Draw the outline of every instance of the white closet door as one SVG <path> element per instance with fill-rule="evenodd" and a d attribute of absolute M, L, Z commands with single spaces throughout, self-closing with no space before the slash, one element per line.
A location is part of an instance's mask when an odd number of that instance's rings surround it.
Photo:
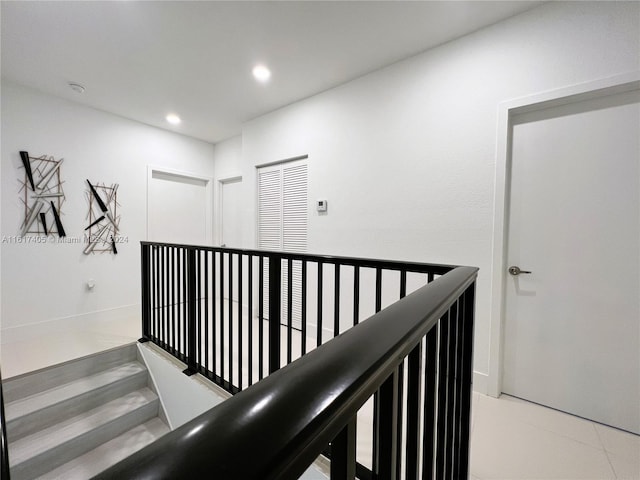
<path fill-rule="evenodd" d="M 302 253 L 306 252 L 307 246 L 308 194 L 307 167 L 306 161 L 297 161 L 259 168 L 258 173 L 258 248 L 268 250 Z M 301 262 L 294 262 L 292 268 L 292 324 L 298 329 L 301 325 L 300 315 L 301 309 Z M 283 323 L 288 323 L 287 299 L 288 295 L 288 269 L 283 262 L 282 275 L 282 295 L 281 316 Z M 265 289 L 264 312 L 268 310 L 268 265 L 264 264 Z"/>
<path fill-rule="evenodd" d="M 258 213 L 258 248 L 268 250 L 282 250 L 282 184 L 282 171 L 273 167 L 265 167 L 258 170 L 258 198 L 259 202 Z"/>
<path fill-rule="evenodd" d="M 283 177 L 283 219 L 282 223 L 283 229 L 283 250 L 289 252 L 299 252 L 304 253 L 307 249 L 307 209 L 308 203 L 307 168 L 306 164 L 291 165 L 291 166 L 285 164 L 282 171 Z"/>
<path fill-rule="evenodd" d="M 289 252 L 304 253 L 307 249 L 307 216 L 308 200 L 307 163 L 283 166 L 283 250 Z M 301 286 L 302 278 L 302 263 L 294 260 L 292 267 L 292 307 L 291 324 L 296 328 L 301 329 L 302 290 Z M 284 289 L 283 287 L 284 308 L 282 318 L 288 320 L 288 315 L 286 299 L 288 292 L 288 271 L 286 268 L 283 272 Z"/>

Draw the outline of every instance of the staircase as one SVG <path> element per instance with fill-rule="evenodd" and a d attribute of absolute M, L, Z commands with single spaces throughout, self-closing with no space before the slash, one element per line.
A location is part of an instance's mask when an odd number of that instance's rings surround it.
<path fill-rule="evenodd" d="M 163 416 L 158 397 L 152 388 L 148 370 L 138 359 L 137 345 L 133 344 L 6 380 L 3 384 L 12 480 L 33 479 L 88 479 L 150 443 L 170 430 L 161 417 Z"/>

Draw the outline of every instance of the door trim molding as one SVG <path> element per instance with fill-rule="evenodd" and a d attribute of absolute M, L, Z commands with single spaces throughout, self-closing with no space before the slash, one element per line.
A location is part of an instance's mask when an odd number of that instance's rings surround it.
<path fill-rule="evenodd" d="M 155 172 L 161 173 L 170 176 L 179 177 L 202 181 L 205 185 L 205 193 L 206 197 L 205 214 L 206 221 L 205 230 L 207 243 L 212 245 L 213 239 L 213 178 L 197 174 L 159 166 L 147 165 L 147 174 L 146 197 L 145 202 L 146 210 L 145 214 L 146 220 L 145 237 L 148 241 L 149 235 L 149 192 L 152 179 Z"/>
<path fill-rule="evenodd" d="M 536 94 L 502 102 L 498 106 L 494 203 L 493 246 L 492 254 L 490 322 L 489 370 L 486 380 L 486 394 L 498 398 L 502 391 L 505 294 L 507 258 L 507 219 L 509 203 L 512 127 L 512 119 L 514 115 L 577 102 L 608 95 L 630 91 L 640 88 L 640 70 Z"/>

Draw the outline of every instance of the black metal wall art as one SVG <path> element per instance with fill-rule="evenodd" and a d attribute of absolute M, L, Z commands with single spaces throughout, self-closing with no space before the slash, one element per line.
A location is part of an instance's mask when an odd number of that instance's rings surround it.
<path fill-rule="evenodd" d="M 39 157 L 31 157 L 27 151 L 20 151 L 20 156 L 25 173 L 20 190 L 21 200 L 24 205 L 24 220 L 21 226 L 21 237 L 29 234 L 50 235 L 55 233 L 60 237 L 65 237 L 66 233 L 61 220 L 62 208 L 65 198 L 61 176 L 61 166 L 63 162 L 62 158 L 58 160 L 51 156 L 43 155 Z"/>
<path fill-rule="evenodd" d="M 107 187 L 105 184 L 93 183 L 88 179 L 86 181 L 88 188 L 86 193 L 88 202 L 87 227 L 85 229 L 87 241 L 87 245 L 84 251 L 86 255 L 98 252 L 110 252 L 114 254 L 118 253 L 116 244 L 118 237 L 120 218 L 118 211 L 119 205 L 117 199 L 118 184 L 113 184 Z"/>

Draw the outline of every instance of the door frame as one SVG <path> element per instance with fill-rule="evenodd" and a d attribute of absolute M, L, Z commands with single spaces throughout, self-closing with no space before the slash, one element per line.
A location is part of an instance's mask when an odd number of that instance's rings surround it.
<path fill-rule="evenodd" d="M 241 173 L 233 173 L 217 177 L 215 185 L 216 185 L 216 191 L 215 195 L 216 201 L 216 230 L 215 241 L 217 245 L 221 245 L 223 239 L 222 237 L 223 215 L 223 188 L 224 184 L 234 182 L 243 182 L 243 177 Z"/>
<path fill-rule="evenodd" d="M 205 185 L 205 231 L 207 244 L 212 244 L 213 238 L 213 178 L 189 172 L 182 171 L 165 167 L 151 165 L 147 165 L 147 179 L 145 205 L 146 206 L 145 219 L 146 221 L 145 238 L 148 239 L 149 225 L 149 194 L 151 181 L 155 172 L 161 173 L 170 176 L 179 177 L 202 181 Z"/>
<path fill-rule="evenodd" d="M 475 390 L 482 392 L 497 398 L 502 392 L 502 383 L 504 360 L 505 299 L 508 238 L 508 221 L 510 194 L 512 135 L 512 120 L 515 115 L 573 103 L 609 95 L 631 91 L 640 88 L 640 70 L 570 86 L 499 103 L 498 110 L 494 205 L 493 243 L 491 281 L 489 369 L 487 376 L 479 372 L 474 373 Z"/>

